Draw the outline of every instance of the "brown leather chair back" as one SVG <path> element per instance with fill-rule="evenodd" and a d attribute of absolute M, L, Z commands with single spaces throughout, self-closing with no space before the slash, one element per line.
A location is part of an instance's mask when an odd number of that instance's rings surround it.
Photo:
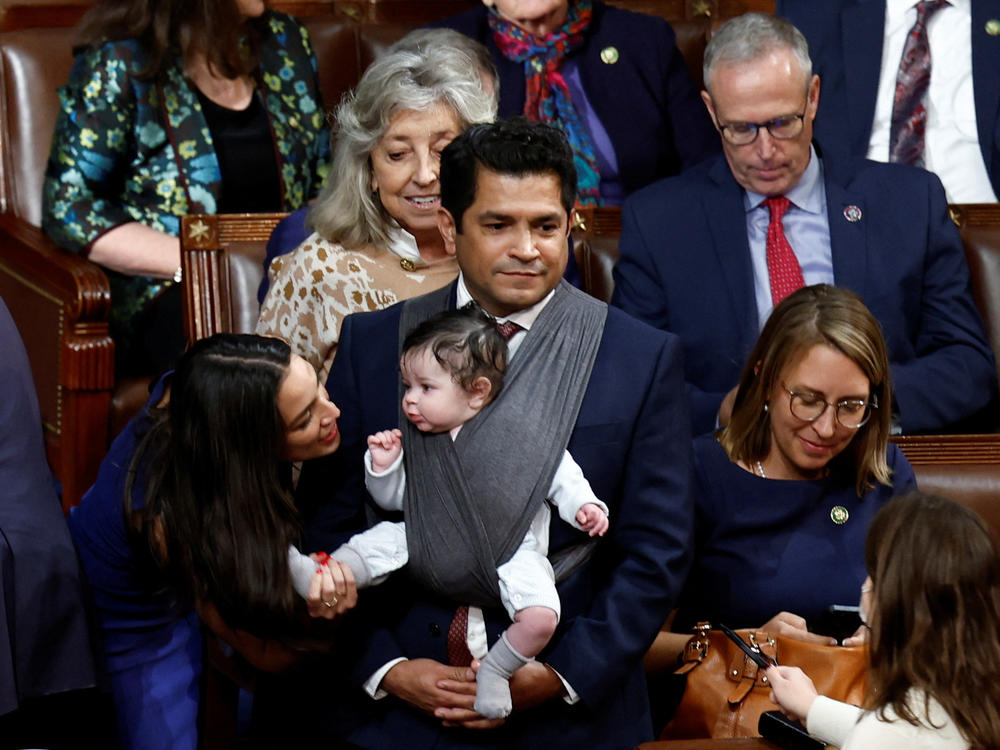
<path fill-rule="evenodd" d="M 893 438 L 915 469 L 918 486 L 921 491 L 943 496 L 971 508 L 982 516 L 1000 546 L 1000 435 L 961 435 L 929 436 L 905 436 Z"/>
<path fill-rule="evenodd" d="M 11 212 L 34 226 L 40 226 L 42 185 L 52 136 L 59 106 L 57 90 L 67 79 L 72 64 L 73 28 L 50 28 L 0 33 L 0 102 L 5 113 L 0 119 L 0 212 Z"/>
<path fill-rule="evenodd" d="M 705 17 L 696 19 L 670 20 L 671 25 L 675 33 L 677 47 L 684 58 L 690 74 L 699 92 L 703 87 L 702 63 L 706 46 L 711 35 L 712 27 L 711 21 Z"/>
<path fill-rule="evenodd" d="M 989 341 L 1000 373 L 1000 204 L 955 204 L 950 207 L 952 216 L 958 225 L 962 237 L 971 277 L 973 296 L 984 321 Z"/>
<path fill-rule="evenodd" d="M 583 290 L 604 302 L 609 302 L 614 288 L 612 270 L 619 257 L 618 247 L 621 230 L 621 209 L 617 207 L 588 207 L 577 210 L 572 231 L 573 251 L 581 277 Z"/>
<path fill-rule="evenodd" d="M 359 55 L 363 72 L 371 62 L 385 53 L 391 45 L 422 24 L 388 23 L 364 23 L 359 26 Z"/>
<path fill-rule="evenodd" d="M 344 93 L 351 89 L 359 79 L 363 69 L 358 52 L 358 32 L 357 25 L 349 21 L 328 16 L 303 17 L 302 22 L 308 29 L 317 59 L 320 88 L 325 107 L 329 111 L 336 107 Z"/>
<path fill-rule="evenodd" d="M 999 547 L 1000 545 L 1000 466 L 993 464 L 958 465 L 940 464 L 914 466 L 919 487 L 922 491 L 943 496 L 968 507 L 977 512 L 987 523 Z"/>

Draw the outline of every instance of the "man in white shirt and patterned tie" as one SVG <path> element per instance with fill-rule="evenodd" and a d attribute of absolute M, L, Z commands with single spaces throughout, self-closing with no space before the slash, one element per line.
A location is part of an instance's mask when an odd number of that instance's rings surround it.
<path fill-rule="evenodd" d="M 926 168 L 940 176 L 950 203 L 995 202 L 1000 191 L 1000 75 L 1000 0 L 778 0 L 776 12 L 792 21 L 809 41 L 815 71 L 823 81 L 824 96 L 816 121 L 816 137 L 828 152 L 835 150 L 879 161 L 902 161 Z M 922 156 L 912 160 L 892 158 L 892 126 L 894 105 L 905 93 L 908 54 L 918 36 L 924 39 L 928 49 L 929 82 L 923 95 L 924 134 Z"/>

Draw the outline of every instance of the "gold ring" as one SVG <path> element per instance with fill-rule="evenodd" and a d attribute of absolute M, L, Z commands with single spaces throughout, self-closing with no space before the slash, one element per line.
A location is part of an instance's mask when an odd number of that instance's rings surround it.
<path fill-rule="evenodd" d="M 332 602 L 323 600 L 325 601 L 321 602 L 328 608 L 332 608 L 335 604 Z"/>

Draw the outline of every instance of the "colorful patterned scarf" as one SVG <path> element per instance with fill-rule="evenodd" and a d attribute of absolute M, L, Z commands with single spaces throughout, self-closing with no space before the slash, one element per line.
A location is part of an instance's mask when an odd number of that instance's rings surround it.
<path fill-rule="evenodd" d="M 591 21 L 591 0 L 570 0 L 566 22 L 543 39 L 539 39 L 499 15 L 495 7 L 491 7 L 488 19 L 495 42 L 503 55 L 512 61 L 524 63 L 526 86 L 525 116 L 529 119 L 553 125 L 561 129 L 566 135 L 572 148 L 578 176 L 577 201 L 579 205 L 597 205 L 601 203 L 599 189 L 600 177 L 594 143 L 586 126 L 572 101 L 568 85 L 559 70 L 564 58 L 583 44 L 583 33 Z"/>

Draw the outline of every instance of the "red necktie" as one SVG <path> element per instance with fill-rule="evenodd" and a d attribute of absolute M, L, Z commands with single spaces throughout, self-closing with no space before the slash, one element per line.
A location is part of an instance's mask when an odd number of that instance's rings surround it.
<path fill-rule="evenodd" d="M 456 610 L 448 630 L 446 646 L 449 664 L 453 666 L 469 666 L 472 661 L 472 655 L 468 648 L 467 639 L 469 607 L 461 604 Z"/>
<path fill-rule="evenodd" d="M 764 201 L 769 210 L 770 216 L 766 240 L 766 259 L 771 289 L 772 301 L 775 306 L 790 294 L 805 285 L 800 265 L 784 233 L 782 218 L 790 206 L 790 200 L 783 196 L 769 198 Z"/>
<path fill-rule="evenodd" d="M 926 98 L 931 72 L 931 59 L 926 26 L 932 16 L 941 8 L 949 4 L 946 0 L 923 0 L 916 5 L 917 19 L 907 35 L 897 75 L 890 131 L 889 161 L 924 167 L 924 140 L 927 116 Z"/>

